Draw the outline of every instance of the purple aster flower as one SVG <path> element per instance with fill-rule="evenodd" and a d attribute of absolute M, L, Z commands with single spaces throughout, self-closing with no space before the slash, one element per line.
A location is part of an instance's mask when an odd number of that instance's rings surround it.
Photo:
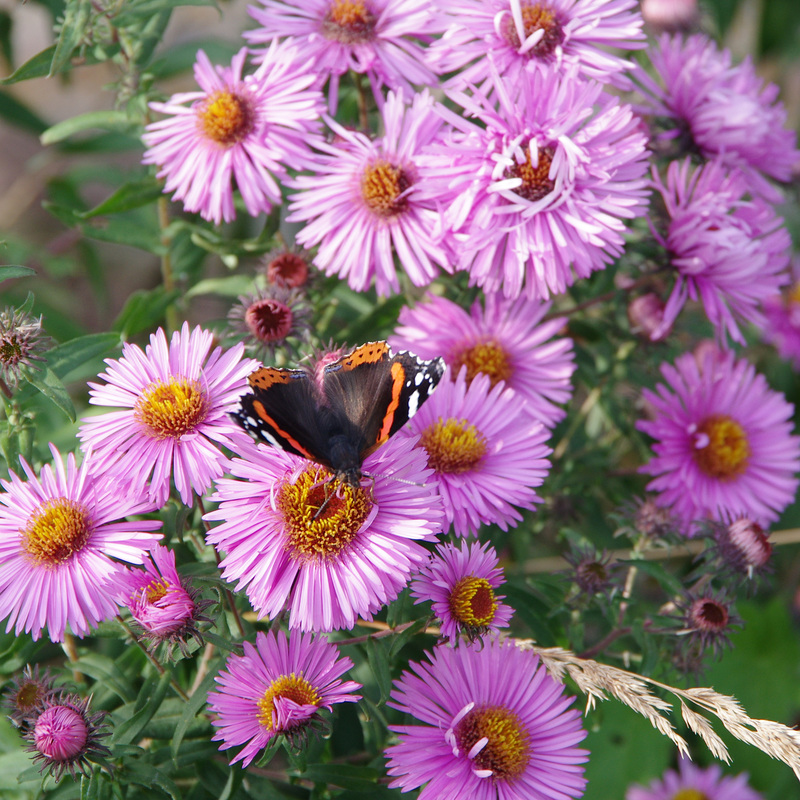
<path fill-rule="evenodd" d="M 221 564 L 225 581 L 237 582 L 237 590 L 244 589 L 259 615 L 274 618 L 288 605 L 290 609 L 289 627 L 322 631 L 352 627 L 360 616 L 369 618 L 406 586 L 410 574 L 427 561 L 428 553 L 419 541 L 434 541 L 443 519 L 435 489 L 426 482 L 431 473 L 425 467 L 424 453 L 414 448 L 414 438 L 395 436 L 364 461 L 363 472 L 371 477 L 367 486 L 354 487 L 346 483 L 332 482 L 329 470 L 302 458 L 262 444 L 242 452 L 248 457 L 234 459 L 229 469 L 234 478 L 216 480 L 219 509 L 205 515 L 205 519 L 224 522 L 207 533 L 207 541 L 227 554 Z"/>
<path fill-rule="evenodd" d="M 65 693 L 46 701 L 45 706 L 24 736 L 29 743 L 28 750 L 34 754 L 33 760 L 41 765 L 41 772 L 48 771 L 57 781 L 67 772 L 75 779 L 77 773 L 90 777 L 92 771 L 91 762 L 102 760 L 111 755 L 110 750 L 99 741 L 110 733 L 104 721 L 107 712 L 101 711 L 90 714 L 89 707 L 91 699 Z"/>
<path fill-rule="evenodd" d="M 462 542 L 460 548 L 453 544 L 438 544 L 428 564 L 422 568 L 419 575 L 412 581 L 411 591 L 416 603 L 431 601 L 433 612 L 441 623 L 442 635 L 452 640 L 456 639 L 463 629 L 471 639 L 506 626 L 513 613 L 512 607 L 500 602 L 504 597 L 495 595 L 494 590 L 504 583 L 503 570 L 497 566 L 498 562 L 496 551 L 488 544 Z"/>
<path fill-rule="evenodd" d="M 540 486 L 550 466 L 546 458 L 551 451 L 545 444 L 549 432 L 533 416 L 521 398 L 511 389 L 499 384 L 491 389 L 489 376 L 477 375 L 468 386 L 463 367 L 455 381 L 443 381 L 397 437 L 419 436 L 419 446 L 427 455 L 428 466 L 433 469 L 439 493 L 443 500 L 448 525 L 452 524 L 455 534 L 463 536 L 476 532 L 481 524 L 495 524 L 506 530 L 523 519 L 517 508 L 530 509 L 541 500 L 532 487 Z"/>
<path fill-rule="evenodd" d="M 415 94 L 410 106 L 405 103 L 401 94 L 390 93 L 382 111 L 384 137 L 373 140 L 361 133 L 345 129 L 331 119 L 326 120 L 338 137 L 334 143 L 317 145 L 321 152 L 311 167 L 312 174 L 298 176 L 290 185 L 305 191 L 291 197 L 289 222 L 308 221 L 297 237 L 297 242 L 307 247 L 320 244 L 313 263 L 329 275 L 336 274 L 347 280 L 351 288 L 358 291 L 368 289 L 374 277 L 377 292 L 383 295 L 400 290 L 394 259 L 395 254 L 414 285 L 425 286 L 438 274 L 438 267 L 448 267 L 448 258 L 435 233 L 440 224 L 440 215 L 433 202 L 420 200 L 418 163 L 421 151 L 438 137 L 443 124 L 428 93 Z"/>
<path fill-rule="evenodd" d="M 687 160 L 670 164 L 665 185 L 654 169 L 654 186 L 662 196 L 667 217 L 665 236 L 656 233 L 677 273 L 676 283 L 664 310 L 662 324 L 656 329 L 655 338 L 666 334 L 688 298 L 702 301 L 707 317 L 721 333 L 744 345 L 745 341 L 736 320 L 765 325 L 758 303 L 777 292 L 788 279 L 790 237 L 771 205 L 758 196 L 748 197 L 749 189 L 744 175 L 737 170 L 729 171 L 719 162 L 710 162 L 694 170 Z"/>
<path fill-rule="evenodd" d="M 636 785 L 630 787 L 626 792 L 625 800 L 673 800 L 684 797 L 688 800 L 694 797 L 705 800 L 762 800 L 762 796 L 749 787 L 747 774 L 743 773 L 736 776 L 723 776 L 721 768 L 717 765 L 704 768 L 693 764 L 687 759 L 680 759 L 678 771 L 670 770 L 666 771 L 661 779 L 654 780 L 648 788 Z"/>
<path fill-rule="evenodd" d="M 586 783 L 581 765 L 588 760 L 588 752 L 577 747 L 587 733 L 582 729 L 580 711 L 568 709 L 574 698 L 564 697 L 564 687 L 548 675 L 538 658 L 506 641 L 491 639 L 481 644 L 437 648 L 426 663 L 412 663 L 395 684 L 389 705 L 416 718 L 422 724 L 390 726 L 401 741 L 387 748 L 388 774 L 394 778 L 390 787 L 408 791 L 422 787 L 418 800 L 455 800 L 468 797 L 474 800 L 530 798 L 558 800 L 581 797 Z"/>
<path fill-rule="evenodd" d="M 796 257 L 792 262 L 789 287 L 781 294 L 777 294 L 766 298 L 763 303 L 764 319 L 763 331 L 765 340 L 774 345 L 782 358 L 791 362 L 800 371 L 800 257 Z"/>
<path fill-rule="evenodd" d="M 502 290 L 506 297 L 515 298 L 525 289 L 529 298 L 547 299 L 551 293 L 563 293 L 576 277 L 586 277 L 623 253 L 625 221 L 642 214 L 647 194 L 645 136 L 629 106 L 604 93 L 600 84 L 576 79 L 574 75 L 536 72 L 519 84 L 497 78 L 494 85 L 498 107 L 484 95 L 449 92 L 449 96 L 466 110 L 464 117 L 441 107 L 440 112 L 456 131 L 440 145 L 430 145 L 421 181 L 421 192 L 440 207 L 455 265 L 470 272 L 471 282 L 489 292 Z M 481 126 L 465 119 L 466 114 L 476 117 Z"/>
<path fill-rule="evenodd" d="M 680 356 L 674 366 L 663 364 L 661 370 L 669 386 L 659 384 L 654 392 L 644 389 L 643 396 L 654 408 L 654 419 L 637 423 L 638 427 L 657 441 L 653 446 L 656 455 L 640 470 L 655 477 L 648 485 L 648 491 L 658 492 L 657 502 L 681 519 L 686 534 L 697 535 L 696 521 L 708 518 L 727 523 L 743 515 L 760 524 L 774 521 L 793 499 L 798 485 L 795 474 L 800 466 L 800 439 L 791 435 L 793 408 L 780 393 L 770 390 L 764 378 L 744 359 L 737 360 L 732 353 L 708 352 L 700 366 L 691 352 Z"/>
<path fill-rule="evenodd" d="M 636 72 L 647 101 L 647 111 L 668 127 L 656 137 L 656 142 L 669 143 L 675 140 L 683 152 L 698 152 L 705 158 L 722 160 L 725 165 L 747 170 L 751 187 L 775 200 L 780 196 L 759 173 L 781 181 L 790 180 L 794 166 L 800 159 L 795 132 L 786 128 L 786 110 L 777 99 L 778 87 L 773 84 L 765 85 L 757 75 L 749 58 L 735 67 L 731 63 L 731 54 L 727 49 L 720 52 L 713 41 L 700 34 L 687 37 L 664 35 L 648 51 L 659 80 L 654 80 L 641 68 Z"/>
<path fill-rule="evenodd" d="M 261 64 L 254 75 L 242 76 L 247 51 L 244 47 L 233 59 L 230 68 L 213 67 L 203 50 L 198 52 L 194 73 L 201 91 L 175 94 L 167 103 L 150 103 L 151 108 L 169 116 L 147 126 L 143 139 L 148 148 L 142 163 L 159 165 L 158 178 L 166 178 L 165 192 L 175 192 L 174 199 L 182 201 L 185 209 L 217 224 L 235 219 L 233 188 L 235 182 L 249 215 L 256 217 L 282 201 L 279 183 L 287 176 L 286 166 L 298 167 L 304 164 L 309 154 L 309 145 L 316 137 L 320 128 L 319 116 L 324 106 L 322 94 L 311 86 L 316 77 L 298 66 L 298 50 L 289 43 L 275 43 L 263 54 Z"/>
<path fill-rule="evenodd" d="M 437 4 L 440 13 L 435 28 L 444 34 L 433 42 L 428 58 L 437 70 L 444 73 L 459 71 L 446 85 L 455 88 L 473 84 L 488 92 L 492 79 L 490 63 L 502 77 L 513 83 L 523 83 L 533 71 L 563 71 L 572 67 L 585 77 L 607 82 L 634 65 L 607 49 L 630 50 L 646 47 L 646 39 L 642 29 L 643 22 L 636 0 L 443 0 Z"/>
<path fill-rule="evenodd" d="M 435 77 L 426 64 L 422 44 L 428 37 L 432 11 L 428 0 L 260 0 L 261 7 L 249 6 L 248 11 L 261 27 L 244 33 L 245 39 L 251 44 L 258 59 L 258 47 L 281 37 L 291 36 L 297 48 L 299 60 L 324 80 L 329 79 L 330 114 L 336 113 L 340 76 L 349 70 L 359 74 L 366 74 L 379 104 L 381 99 L 380 88 L 385 85 L 392 89 L 413 92 L 413 86 L 428 86 L 436 83 Z"/>
<path fill-rule="evenodd" d="M 244 745 L 232 762 L 242 761 L 242 766 L 247 767 L 275 736 L 283 735 L 295 746 L 302 744 L 315 726 L 319 726 L 321 709 L 332 710 L 333 703 L 356 702 L 361 697 L 352 693 L 362 685 L 339 677 L 354 665 L 348 657 L 340 657 L 336 647 L 322 638 L 295 632 L 289 638 L 283 631 L 266 633 L 258 632 L 255 646 L 244 641 L 244 656 L 230 655 L 224 670 L 215 678 L 219 689 L 209 692 L 208 699 L 210 709 L 218 715 L 213 724 L 219 728 L 213 737 L 213 741 L 222 741 L 221 750 Z"/>
<path fill-rule="evenodd" d="M 443 356 L 450 369 L 450 375 L 454 380 L 462 366 L 466 367 L 466 378 L 469 383 L 478 374 L 488 374 L 492 386 L 502 380 L 525 400 L 532 414 L 546 426 L 551 427 L 564 417 L 564 411 L 554 404 L 567 402 L 571 395 L 570 378 L 574 370 L 572 340 L 568 338 L 554 338 L 565 324 L 565 317 L 542 321 L 550 308 L 549 304 L 522 298 L 507 300 L 494 293 L 486 296 L 484 306 L 476 299 L 469 312 L 447 299 L 430 295 L 414 308 L 402 307 L 399 317 L 399 325 L 388 341 L 395 350 L 407 349 L 425 359 Z"/>
<path fill-rule="evenodd" d="M 161 526 L 158 520 L 118 521 L 127 516 L 151 511 L 154 506 L 120 480 L 111 480 L 95 456 L 87 454 L 78 468 L 73 454 L 68 454 L 66 468 L 57 449 L 50 445 L 54 465 L 43 465 L 39 478 L 24 459 L 20 459 L 27 481 L 11 472 L 9 481 L 0 481 L 4 491 L 0 496 L 0 619 L 8 618 L 6 632 L 14 628 L 16 634 L 30 633 L 35 641 L 46 626 L 51 641 L 62 642 L 67 624 L 75 635 L 82 637 L 101 622 L 118 613 L 119 582 L 125 568 L 112 559 L 139 564 L 162 534 L 149 533 Z"/>
<path fill-rule="evenodd" d="M 200 613 L 213 603 L 198 598 L 198 591 L 192 588 L 177 572 L 175 553 L 167 548 L 157 544 L 144 560 L 144 570 L 129 570 L 121 582 L 124 599 L 134 620 L 154 649 L 160 642 L 166 642 L 170 650 L 177 644 L 186 657 L 189 653 L 187 644 L 190 637 L 201 645 L 203 641 L 196 626 L 199 621 L 211 621 Z"/>
<path fill-rule="evenodd" d="M 125 343 L 121 359 L 106 359 L 108 371 L 99 375 L 107 384 L 90 383 L 90 403 L 124 409 L 84 419 L 78 435 L 85 447 L 90 445 L 112 474 L 123 477 L 138 487 L 145 487 L 155 503 L 162 507 L 169 496 L 171 475 L 184 505 L 191 505 L 193 493 L 202 495 L 216 478 L 223 474 L 226 459 L 219 446 L 236 449 L 237 444 L 247 444 L 251 440 L 228 416 L 238 405 L 239 397 L 247 388 L 246 377 L 258 366 L 258 362 L 243 357 L 243 345 L 236 345 L 224 353 L 220 347 L 211 351 L 214 335 L 197 327 L 191 333 L 187 322 L 180 331 L 173 334 L 169 345 L 162 328 L 153 334 L 144 353 L 137 345 Z"/>

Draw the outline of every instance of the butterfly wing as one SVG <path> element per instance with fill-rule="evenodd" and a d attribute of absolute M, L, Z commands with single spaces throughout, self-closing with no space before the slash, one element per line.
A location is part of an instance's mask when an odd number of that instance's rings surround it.
<path fill-rule="evenodd" d="M 406 351 L 393 354 L 386 342 L 375 342 L 360 346 L 350 354 L 325 368 L 323 380 L 325 398 L 330 406 L 341 410 L 345 417 L 362 432 L 364 445 L 361 454 L 362 459 L 382 444 L 404 425 L 427 398 L 442 376 L 445 362 L 441 359 L 425 361 Z"/>
<path fill-rule="evenodd" d="M 319 393 L 313 381 L 305 371 L 264 367 L 252 373 L 248 379 L 252 392 L 241 397 L 239 410 L 232 416 L 250 434 L 272 445 L 326 466 L 330 466 L 326 450 L 327 436 L 320 428 Z"/>

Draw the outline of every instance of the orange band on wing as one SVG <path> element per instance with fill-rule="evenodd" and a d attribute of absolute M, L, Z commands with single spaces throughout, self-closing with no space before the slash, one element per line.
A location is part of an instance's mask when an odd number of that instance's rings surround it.
<path fill-rule="evenodd" d="M 267 412 L 263 404 L 257 400 L 253 400 L 253 407 L 260 417 L 266 422 L 284 439 L 294 448 L 300 453 L 308 459 L 316 462 L 317 458 L 301 445 L 294 438 L 281 428 Z"/>
<path fill-rule="evenodd" d="M 405 371 L 400 363 L 393 363 L 391 368 L 392 384 L 392 392 L 391 401 L 386 411 L 381 429 L 378 436 L 378 442 L 381 443 L 388 439 L 394 419 L 395 413 L 399 405 L 400 397 L 405 377 Z"/>

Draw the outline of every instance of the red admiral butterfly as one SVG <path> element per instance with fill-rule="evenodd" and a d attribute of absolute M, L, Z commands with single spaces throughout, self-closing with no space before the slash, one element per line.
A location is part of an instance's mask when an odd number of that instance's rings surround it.
<path fill-rule="evenodd" d="M 361 465 L 366 457 L 384 443 L 412 417 L 441 379 L 445 366 L 442 358 L 425 361 L 406 351 L 393 354 L 386 342 L 373 342 L 356 347 L 352 352 L 325 366 L 319 382 L 310 371 L 264 367 L 253 372 L 248 379 L 252 392 L 241 397 L 240 408 L 233 416 L 245 430 L 270 444 L 328 467 L 340 481 L 357 487 L 362 476 Z"/>

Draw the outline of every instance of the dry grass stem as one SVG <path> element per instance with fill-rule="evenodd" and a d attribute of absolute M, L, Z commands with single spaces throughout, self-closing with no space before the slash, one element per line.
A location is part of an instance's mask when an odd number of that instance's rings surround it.
<path fill-rule="evenodd" d="M 580 659 L 573 652 L 560 648 L 542 648 L 530 640 L 516 640 L 517 646 L 536 653 L 552 676 L 562 683 L 567 675 L 587 697 L 587 710 L 591 710 L 598 701 L 613 697 L 644 717 L 661 733 L 675 743 L 682 755 L 689 756 L 687 743 L 677 732 L 665 714 L 673 710 L 673 704 L 652 693 L 651 686 L 670 693 L 680 701 L 682 718 L 688 727 L 703 740 L 716 758 L 730 764 L 730 757 L 726 746 L 705 716 L 687 705 L 688 702 L 716 718 L 734 737 L 789 765 L 800 780 L 800 732 L 774 721 L 750 718 L 735 698 L 718 693 L 706 686 L 683 690 L 625 670 L 588 659 Z"/>

